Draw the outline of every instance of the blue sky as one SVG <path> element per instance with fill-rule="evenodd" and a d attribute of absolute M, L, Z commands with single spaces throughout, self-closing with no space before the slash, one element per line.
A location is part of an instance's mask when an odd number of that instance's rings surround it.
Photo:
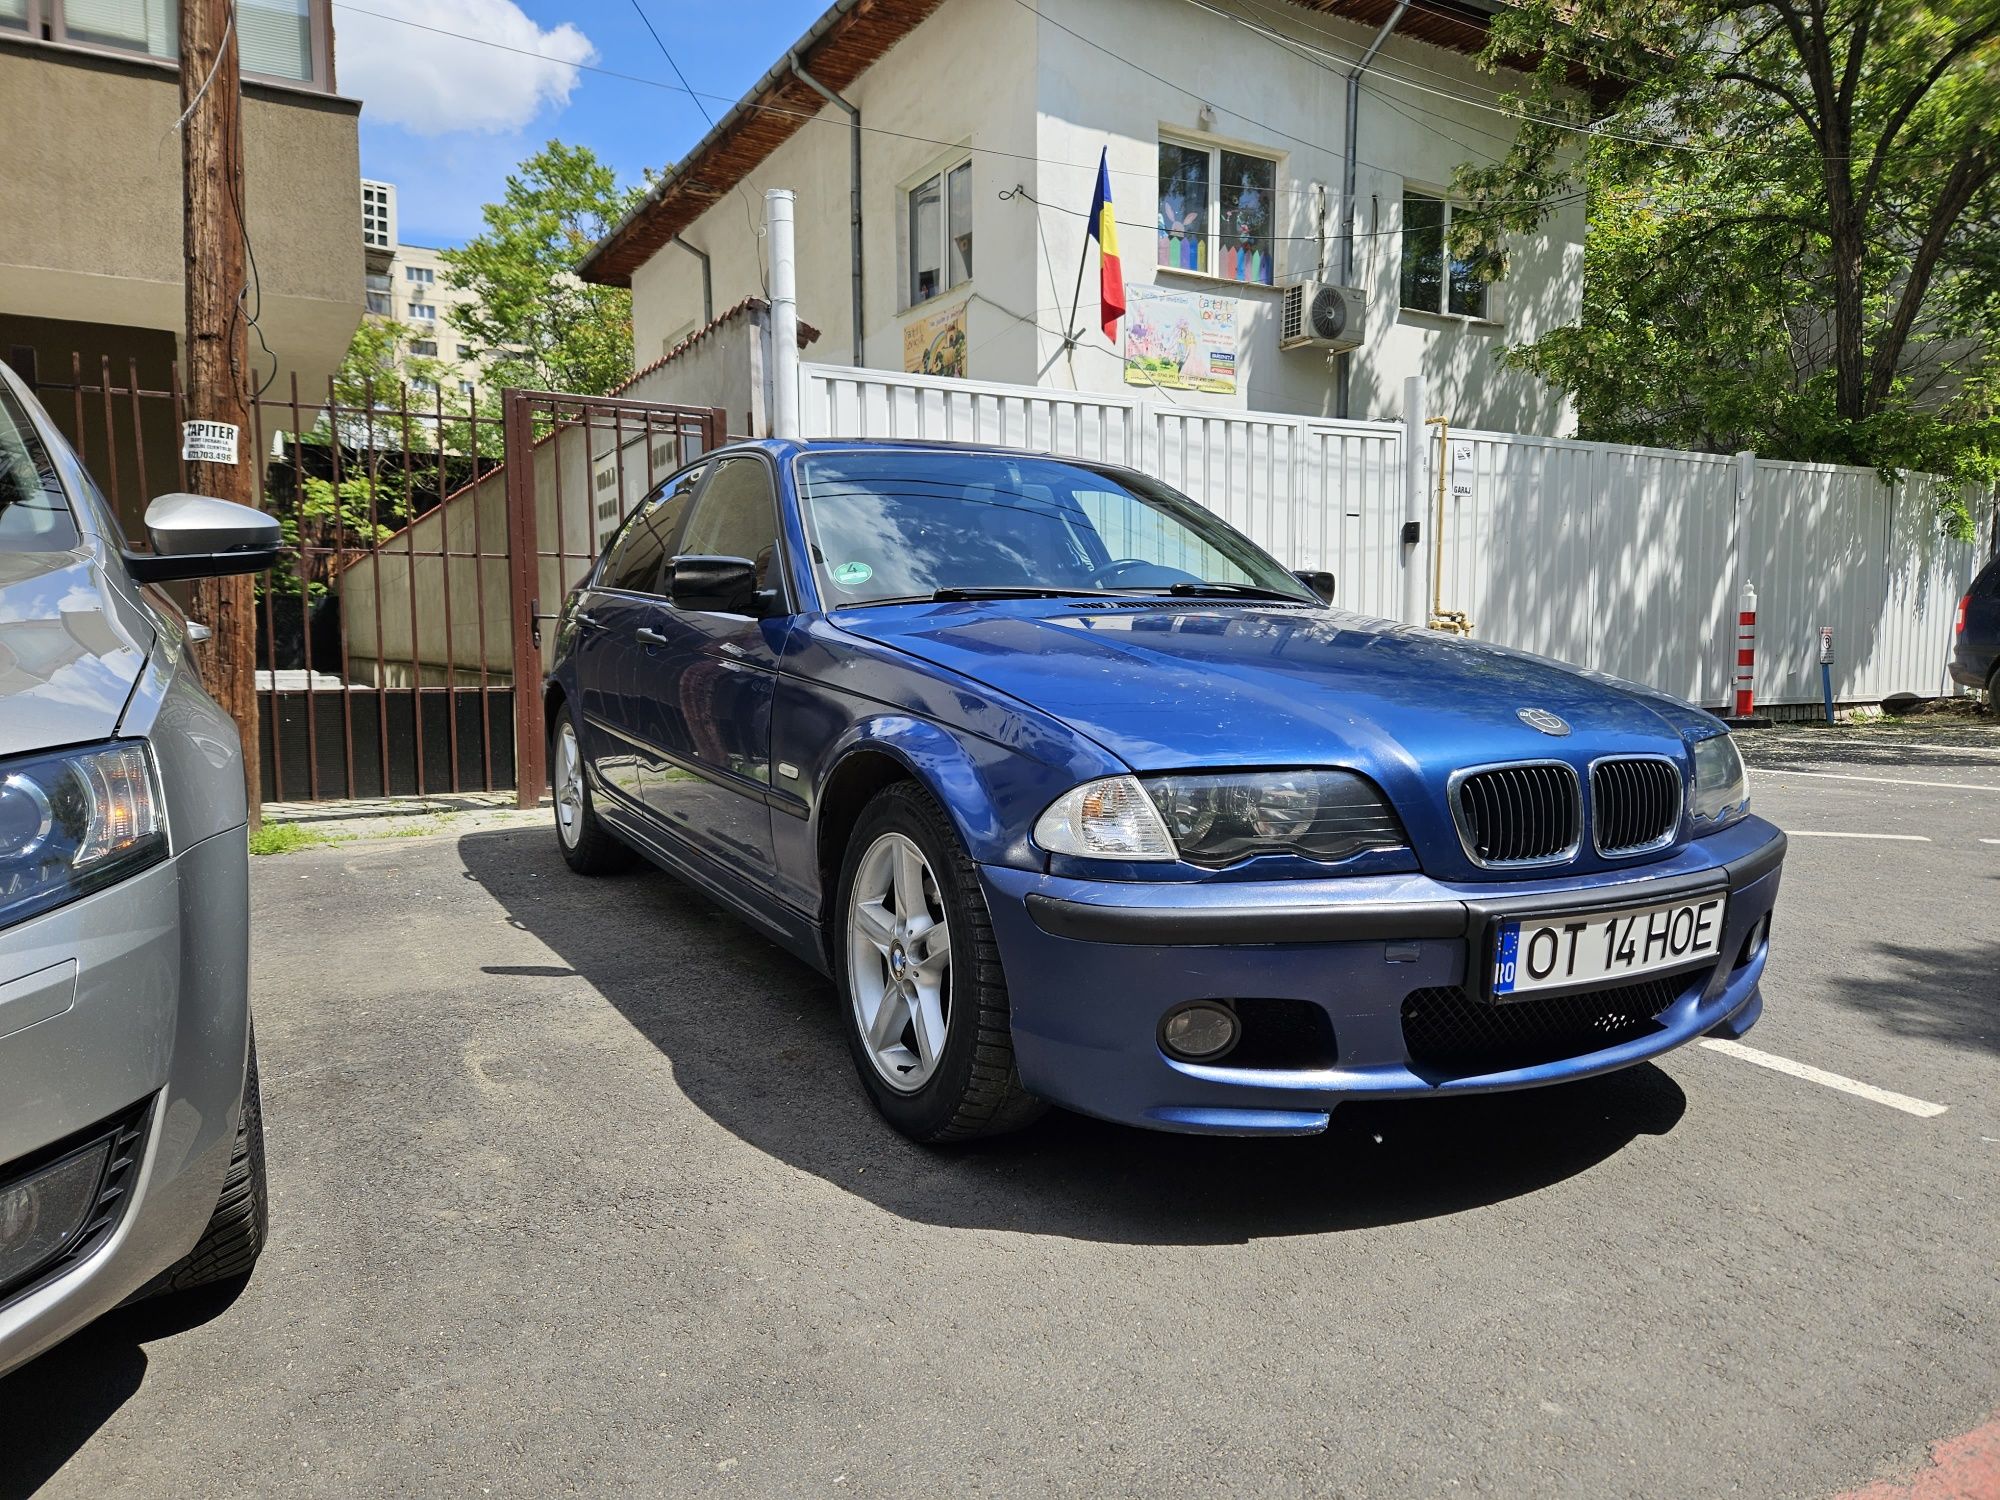
<path fill-rule="evenodd" d="M 480 231 L 479 207 L 499 195 L 508 171 L 552 137 L 591 147 L 628 182 L 678 159 L 709 127 L 687 94 L 592 72 L 580 63 L 673 85 L 673 71 L 627 0 L 354 0 L 334 0 L 339 90 L 364 100 L 360 134 L 362 173 L 398 184 L 401 239 L 437 247 L 460 243 Z M 824 0 L 640 0 L 691 84 L 705 95 L 739 97 L 824 9 Z M 728 103 L 705 97 L 702 102 L 719 119 Z M 440 31 L 482 38 L 510 49 L 457 39 Z"/>

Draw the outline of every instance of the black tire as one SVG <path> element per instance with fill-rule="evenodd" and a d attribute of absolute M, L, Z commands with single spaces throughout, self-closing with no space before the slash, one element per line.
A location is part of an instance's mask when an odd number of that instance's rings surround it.
<path fill-rule="evenodd" d="M 214 1213 L 197 1244 L 183 1259 L 154 1279 L 133 1299 L 184 1292 L 230 1280 L 247 1280 L 268 1238 L 269 1208 L 257 1062 L 254 1035 L 251 1039 L 238 1129 L 229 1169 Z"/>
<path fill-rule="evenodd" d="M 564 735 L 576 735 L 570 709 L 565 705 L 559 708 L 550 726 L 548 763 L 554 803 L 555 827 L 559 849 L 570 868 L 577 873 L 594 876 L 628 871 L 636 862 L 636 855 L 613 835 L 597 816 L 587 774 L 583 774 L 580 761 L 577 765 L 573 807 L 565 807 L 562 781 L 565 773 L 563 754 Z M 572 823 L 565 825 L 565 813 L 572 814 Z"/>
<path fill-rule="evenodd" d="M 860 1077 L 881 1113 L 901 1133 L 919 1143 L 944 1144 L 1009 1133 L 1033 1124 L 1048 1106 L 1022 1088 L 1012 1047 L 1011 1010 L 1000 956 L 976 872 L 945 812 L 929 793 L 913 781 L 884 787 L 863 809 L 844 856 L 830 938 L 845 1033 Z M 931 1077 L 911 1093 L 889 1086 L 878 1073 L 855 1009 L 848 926 L 852 892 L 864 853 L 887 832 L 900 833 L 916 844 L 930 867 L 952 938 L 944 1044 Z"/>
<path fill-rule="evenodd" d="M 1986 711 L 1991 716 L 2000 717 L 2000 663 L 1997 663 L 1988 680 L 1986 691 L 1987 696 Z"/>

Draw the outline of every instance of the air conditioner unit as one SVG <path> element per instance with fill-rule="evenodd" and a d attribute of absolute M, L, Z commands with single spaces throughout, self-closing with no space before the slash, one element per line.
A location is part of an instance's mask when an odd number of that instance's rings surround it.
<path fill-rule="evenodd" d="M 1280 321 L 1280 349 L 1287 350 L 1313 346 L 1332 352 L 1354 349 L 1366 342 L 1366 293 L 1360 289 L 1306 280 L 1284 287 Z"/>

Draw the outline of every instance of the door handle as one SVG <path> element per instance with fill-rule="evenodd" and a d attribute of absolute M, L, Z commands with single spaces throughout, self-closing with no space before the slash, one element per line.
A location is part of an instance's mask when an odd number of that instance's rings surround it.
<path fill-rule="evenodd" d="M 600 628 L 600 623 L 596 617 L 585 611 L 580 610 L 575 612 L 572 618 L 576 624 L 587 630 L 594 630 Z"/>
<path fill-rule="evenodd" d="M 635 636 L 641 642 L 651 645 L 665 646 L 671 643 L 665 635 L 648 627 L 641 626 L 636 629 Z"/>

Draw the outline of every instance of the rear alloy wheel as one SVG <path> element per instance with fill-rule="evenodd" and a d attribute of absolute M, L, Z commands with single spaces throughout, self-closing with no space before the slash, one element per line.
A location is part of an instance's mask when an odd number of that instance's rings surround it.
<path fill-rule="evenodd" d="M 578 739 L 571 713 L 565 705 L 558 710 L 550 736 L 550 767 L 556 828 L 562 855 L 573 870 L 588 875 L 610 873 L 631 867 L 633 856 L 597 819 L 582 761 Z"/>
<path fill-rule="evenodd" d="M 1022 1089 L 1013 1059 L 1010 1012 L 1000 959 L 974 868 L 937 801 L 912 782 L 886 787 L 864 810 L 850 842 L 839 889 L 840 935 L 837 946 L 847 1034 L 863 1082 L 886 1118 L 903 1134 L 921 1142 L 948 1142 L 1015 1130 L 1035 1120 L 1046 1106 Z"/>

